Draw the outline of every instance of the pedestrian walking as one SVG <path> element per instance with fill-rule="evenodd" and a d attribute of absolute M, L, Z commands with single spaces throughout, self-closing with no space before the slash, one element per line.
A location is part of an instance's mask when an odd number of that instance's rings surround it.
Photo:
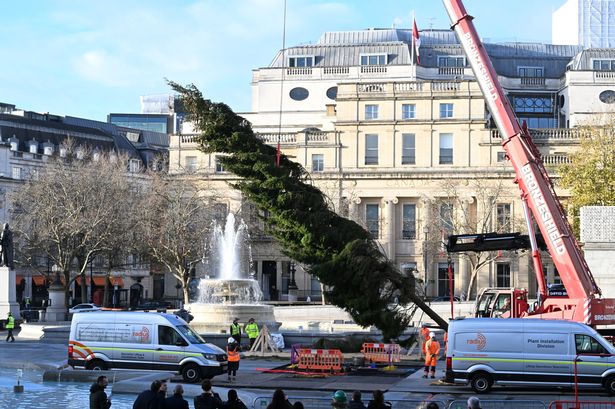
<path fill-rule="evenodd" d="M 424 375 L 421 377 L 427 378 L 429 373 L 432 379 L 435 378 L 436 365 L 440 350 L 440 343 L 436 340 L 434 332 L 430 332 L 430 339 L 426 342 L 425 347 L 425 354 L 426 352 L 425 360 Z"/>
<path fill-rule="evenodd" d="M 133 404 L 133 409 L 164 409 L 164 404 L 166 392 L 166 380 L 154 380 L 150 386 L 150 389 L 144 391 L 139 394 L 137 398 Z"/>
<path fill-rule="evenodd" d="M 203 392 L 202 394 L 194 398 L 194 405 L 195 409 L 222 409 L 222 401 L 218 393 L 214 392 L 213 393 L 211 380 L 205 378 L 201 385 Z"/>
<path fill-rule="evenodd" d="M 249 349 L 251 350 L 259 334 L 259 330 L 258 326 L 255 322 L 255 318 L 250 318 L 244 329 L 244 331 L 247 335 L 249 340 Z"/>
<path fill-rule="evenodd" d="M 348 400 L 347 396 L 345 392 L 341 390 L 337 390 L 332 396 L 331 407 L 335 409 L 347 409 L 348 407 Z"/>
<path fill-rule="evenodd" d="M 106 394 L 105 389 L 108 384 L 108 378 L 103 375 L 98 377 L 96 382 L 91 385 L 90 390 L 90 409 L 109 409 L 111 406 L 111 401 Z"/>
<path fill-rule="evenodd" d="M 467 401 L 467 408 L 470 409 L 481 409 L 480 402 L 479 398 L 475 397 L 476 396 L 471 396 Z"/>
<path fill-rule="evenodd" d="M 383 392 L 380 390 L 374 390 L 373 393 L 373 398 L 369 403 L 367 407 L 367 409 L 391 409 L 392 405 L 388 402 L 385 401 L 385 397 Z"/>
<path fill-rule="evenodd" d="M 13 331 L 15 327 L 15 320 L 11 312 L 8 312 L 7 318 L 6 322 L 5 327 L 8 331 L 8 333 L 6 338 L 6 342 L 9 342 L 9 339 L 11 340 L 10 342 L 15 342 L 15 337 L 14 339 Z"/>
<path fill-rule="evenodd" d="M 293 409 L 293 405 L 289 402 L 283 390 L 278 388 L 274 391 L 271 402 L 266 409 Z"/>
<path fill-rule="evenodd" d="M 241 327 L 239 323 L 239 318 L 235 317 L 230 327 L 230 333 L 231 337 L 235 338 L 236 341 L 238 345 L 241 345 Z"/>
<path fill-rule="evenodd" d="M 227 396 L 228 400 L 223 404 L 222 408 L 225 409 L 247 409 L 246 405 L 239 399 L 237 392 L 235 389 L 229 389 Z"/>
<path fill-rule="evenodd" d="M 363 401 L 362 400 L 362 395 L 360 391 L 356 390 L 355 390 L 352 395 L 352 400 L 349 402 L 348 409 L 366 409 L 366 407 Z"/>
<path fill-rule="evenodd" d="M 236 380 L 236 375 L 239 368 L 240 358 L 240 349 L 239 345 L 233 337 L 229 337 L 227 341 L 227 345 L 226 350 L 228 358 L 228 364 L 227 368 L 228 376 L 227 378 L 229 382 Z"/>
<path fill-rule="evenodd" d="M 175 387 L 173 391 L 173 395 L 165 399 L 164 405 L 164 409 L 189 409 L 189 404 L 187 400 L 183 398 L 184 389 L 182 385 L 178 383 Z"/>

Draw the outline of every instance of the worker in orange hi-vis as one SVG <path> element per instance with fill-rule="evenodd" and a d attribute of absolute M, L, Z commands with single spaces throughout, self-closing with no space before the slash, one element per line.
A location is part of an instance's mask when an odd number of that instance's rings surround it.
<path fill-rule="evenodd" d="M 440 343 L 436 340 L 434 332 L 430 332 L 429 336 L 429 340 L 425 344 L 425 362 L 424 373 L 423 378 L 427 378 L 429 373 L 432 379 L 435 378 L 436 365 L 438 358 L 440 350 Z"/>
<path fill-rule="evenodd" d="M 426 355 L 425 350 L 425 343 L 429 340 L 429 336 L 430 330 L 425 322 L 421 325 L 420 336 L 420 352 L 421 356 L 425 356 Z"/>

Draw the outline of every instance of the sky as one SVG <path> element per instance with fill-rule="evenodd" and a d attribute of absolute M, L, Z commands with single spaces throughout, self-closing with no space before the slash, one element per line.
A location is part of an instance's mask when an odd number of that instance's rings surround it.
<path fill-rule="evenodd" d="M 250 111 L 252 69 L 268 66 L 283 44 L 284 22 L 284 0 L 39 0 L 3 1 L 0 25 L 0 102 L 14 104 L 20 109 L 106 121 L 107 113 L 140 113 L 139 96 L 170 93 L 165 78 L 183 84 L 195 84 L 208 99 L 227 104 L 237 112 Z M 285 46 L 315 43 L 323 32 L 359 30 L 369 28 L 411 28 L 413 12 L 419 29 L 448 29 L 450 24 L 442 2 L 438 0 L 287 0 Z M 483 40 L 491 42 L 523 41 L 549 43 L 551 39 L 551 16 L 566 0 L 465 0 L 464 4 Z"/>

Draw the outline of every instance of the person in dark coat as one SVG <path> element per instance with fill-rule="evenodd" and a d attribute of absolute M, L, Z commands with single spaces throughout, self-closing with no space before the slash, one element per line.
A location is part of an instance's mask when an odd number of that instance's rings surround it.
<path fill-rule="evenodd" d="M 188 401 L 183 398 L 184 388 L 183 390 L 183 385 L 179 384 L 174 387 L 173 395 L 165 399 L 164 409 L 189 409 Z"/>
<path fill-rule="evenodd" d="M 111 406 L 111 402 L 106 393 L 105 389 L 108 384 L 108 378 L 105 376 L 99 376 L 94 384 L 91 385 L 90 390 L 90 409 L 109 409 Z"/>
<path fill-rule="evenodd" d="M 289 402 L 283 390 L 278 388 L 274 391 L 271 402 L 266 409 L 293 409 L 293 405 Z"/>
<path fill-rule="evenodd" d="M 357 390 L 353 392 L 351 401 L 350 401 L 348 405 L 348 409 L 366 409 L 366 407 L 363 401 L 362 400 L 362 395 L 360 391 Z"/>
<path fill-rule="evenodd" d="M 222 409 L 222 401 L 218 393 L 212 391 L 212 384 L 210 379 L 204 379 L 201 386 L 204 393 L 194 398 L 194 405 L 195 409 Z"/>
<path fill-rule="evenodd" d="M 367 409 L 391 409 L 391 405 L 392 406 L 389 402 L 385 402 L 385 400 L 384 393 L 380 390 L 376 390 L 374 391 L 373 392 L 373 400 L 368 403 Z"/>
<path fill-rule="evenodd" d="M 237 392 L 235 389 L 230 389 L 227 394 L 228 400 L 223 404 L 222 409 L 247 409 L 246 405 L 239 399 Z"/>
<path fill-rule="evenodd" d="M 166 392 L 166 381 L 156 380 L 152 382 L 149 390 L 146 390 L 140 393 L 137 398 L 133 404 L 133 409 L 164 409 L 164 404 Z"/>

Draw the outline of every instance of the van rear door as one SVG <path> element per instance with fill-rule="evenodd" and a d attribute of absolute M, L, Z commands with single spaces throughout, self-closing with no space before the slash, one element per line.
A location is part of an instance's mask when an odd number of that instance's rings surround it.
<path fill-rule="evenodd" d="M 154 359 L 156 363 L 155 368 L 161 370 L 168 370 L 175 371 L 179 370 L 179 364 L 184 358 L 185 354 L 185 350 L 188 344 L 175 328 L 169 325 L 164 325 L 160 324 L 156 326 L 157 328 L 157 344 L 154 353 Z"/>

